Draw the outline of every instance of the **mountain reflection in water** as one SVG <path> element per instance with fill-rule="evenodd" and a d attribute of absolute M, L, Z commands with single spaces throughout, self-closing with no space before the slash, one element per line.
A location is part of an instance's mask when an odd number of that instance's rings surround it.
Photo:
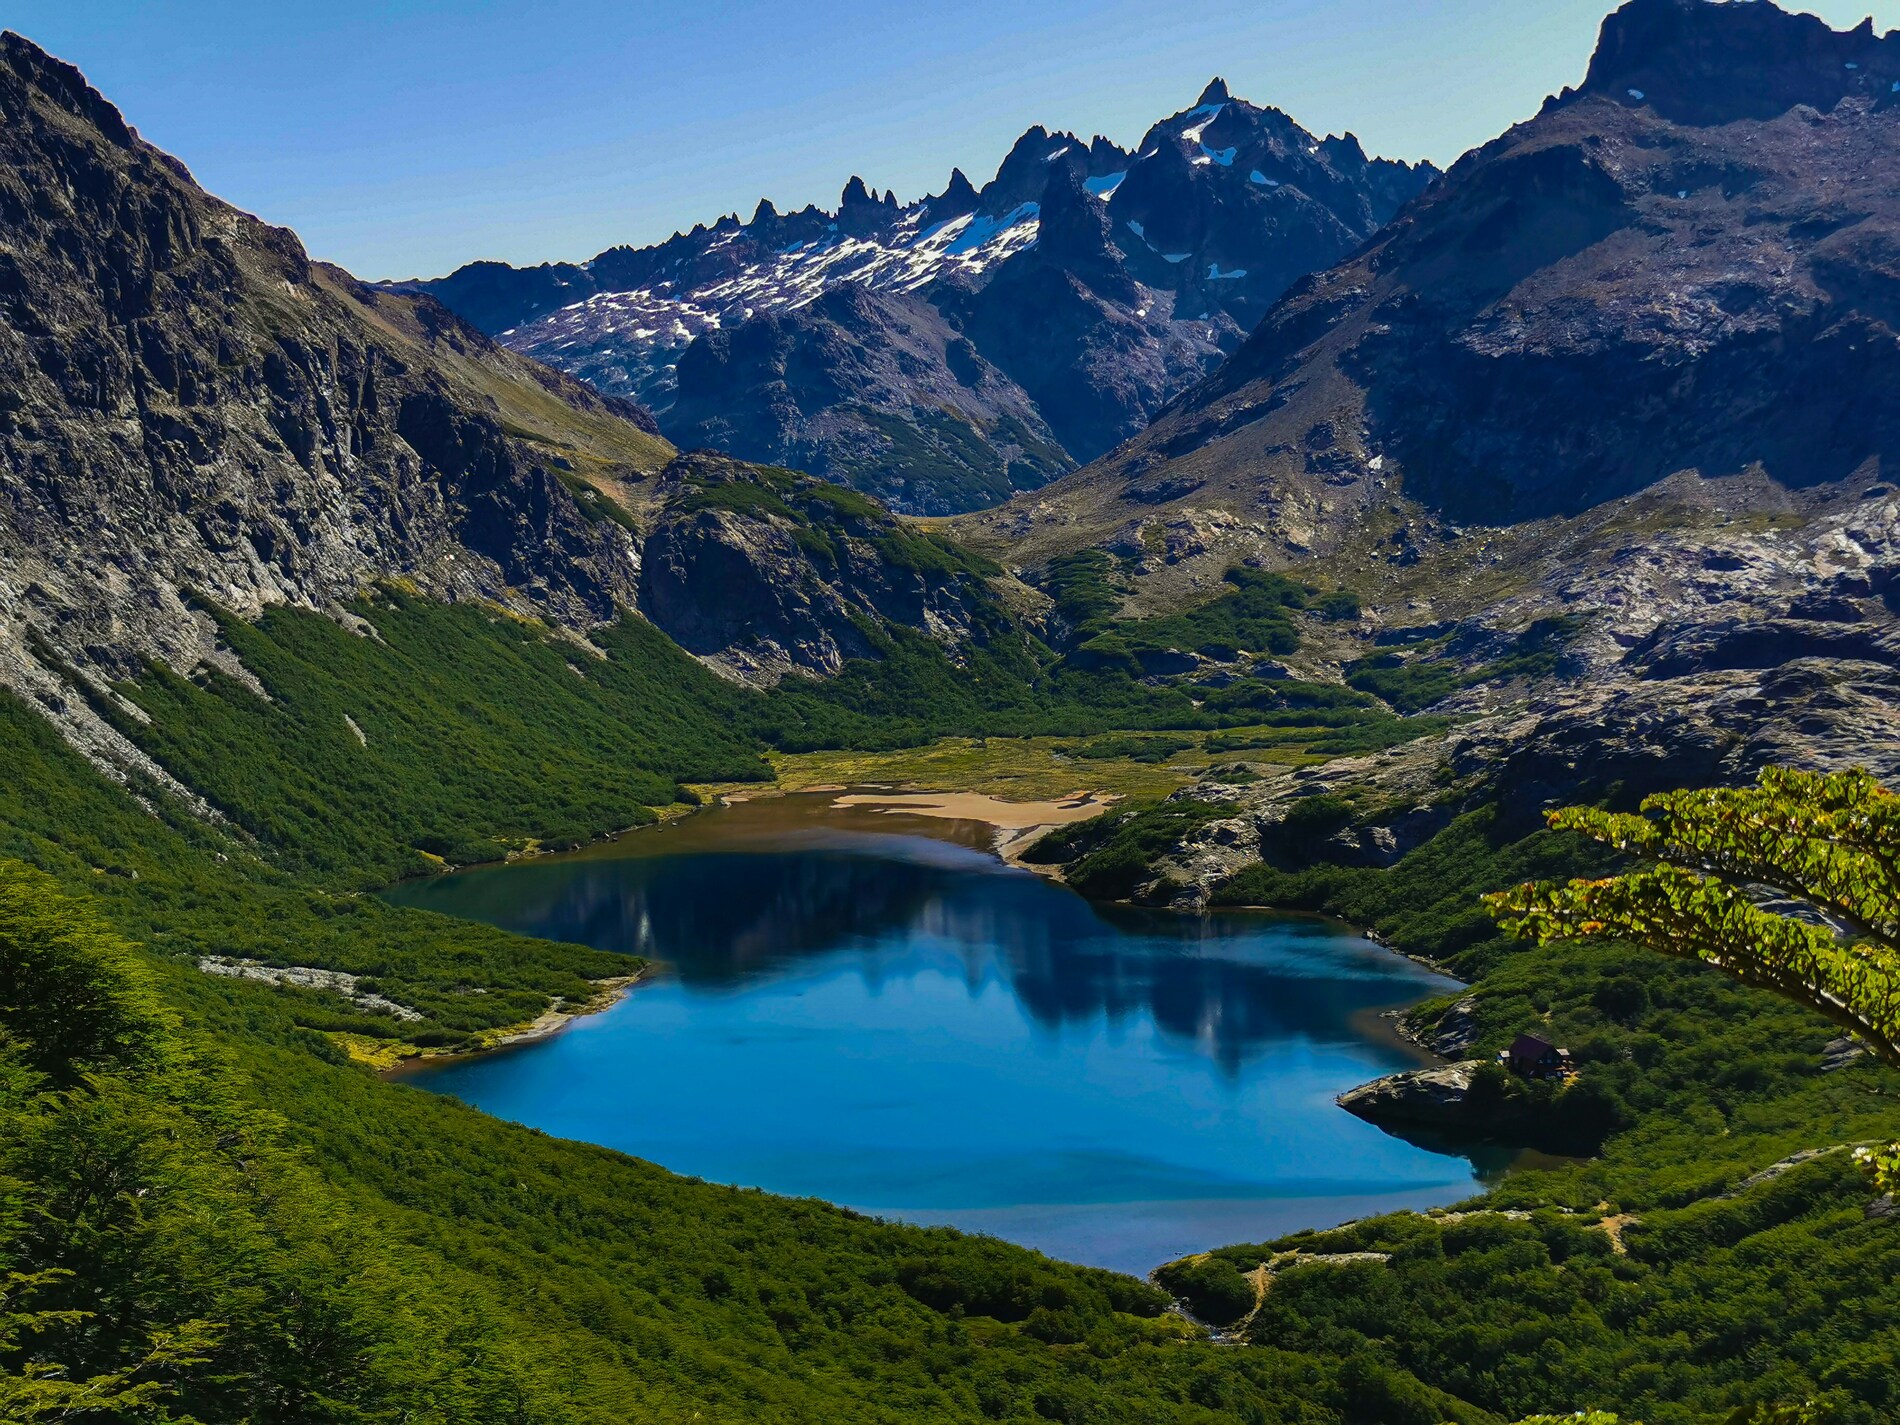
<path fill-rule="evenodd" d="M 631 1151 L 679 1171 L 992 1232 L 1082 1260 L 1141 1270 L 1176 1252 L 1339 1220 L 1356 1212 L 1466 1196 L 1472 1165 L 1386 1136 L 1335 1108 L 1333 1093 L 1414 1060 L 1378 1028 L 1375 1011 L 1451 985 L 1331 922 L 1239 912 L 1197 917 L 1098 906 L 977 850 L 986 830 L 837 812 L 810 798 L 711 813 L 577 856 L 536 860 L 402 886 L 393 899 L 514 929 L 664 961 L 668 971 L 617 1007 L 541 1044 L 416 1072 L 412 1081 L 533 1126 Z"/>

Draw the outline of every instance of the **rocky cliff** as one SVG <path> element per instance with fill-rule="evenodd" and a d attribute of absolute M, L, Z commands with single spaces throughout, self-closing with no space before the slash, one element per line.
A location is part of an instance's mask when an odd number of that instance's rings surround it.
<path fill-rule="evenodd" d="M 602 514 L 595 489 L 641 478 L 670 453 L 643 410 L 504 351 L 429 298 L 374 291 L 309 258 L 297 239 L 203 193 L 180 163 L 145 143 L 77 71 L 12 33 L 0 38 L 0 507 L 0 683 L 35 697 L 76 728 L 88 713 L 48 669 L 54 662 L 102 678 L 134 673 L 150 658 L 184 669 L 218 654 L 202 602 L 250 613 L 274 602 L 335 606 L 376 578 L 402 578 L 446 599 L 482 598 L 577 629 L 609 618 L 638 597 L 638 548 L 627 528 Z"/>
<path fill-rule="evenodd" d="M 702 452 L 682 456 L 663 470 L 641 576 L 640 609 L 675 641 L 718 671 L 758 686 L 775 683 L 789 672 L 834 675 L 849 659 L 876 657 L 890 625 L 927 633 L 953 652 L 1000 613 L 984 579 L 988 570 L 948 542 L 901 525 L 872 501 L 809 475 Z"/>

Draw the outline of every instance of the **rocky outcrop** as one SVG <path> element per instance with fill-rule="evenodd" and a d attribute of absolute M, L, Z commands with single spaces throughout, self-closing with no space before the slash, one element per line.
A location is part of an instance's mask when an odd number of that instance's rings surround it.
<path fill-rule="evenodd" d="M 1471 1060 L 1449 1065 L 1408 1071 L 1379 1078 L 1337 1096 L 1338 1105 L 1357 1116 L 1377 1124 L 1426 1128 L 1464 1135 L 1482 1134 L 1490 1128 L 1489 1114 L 1473 1104 L 1473 1082 L 1482 1061 Z"/>
<path fill-rule="evenodd" d="M 668 431 L 683 447 L 742 452 L 751 459 L 796 467 L 870 494 L 890 506 L 924 514 L 942 514 L 1001 501 L 1018 490 L 1038 487 L 1073 466 L 1026 391 L 994 366 L 929 303 L 917 296 L 843 283 L 803 306 L 706 333 L 679 359 L 676 397 L 668 413 Z"/>
<path fill-rule="evenodd" d="M 630 407 L 504 351 L 429 299 L 376 292 L 307 257 L 298 240 L 203 193 L 179 163 L 145 143 L 76 71 L 11 33 L 0 38 L 0 469 L 0 681 L 47 710 L 88 754 L 111 765 L 137 764 L 65 679 L 107 680 L 161 659 L 184 671 L 216 653 L 203 603 L 251 614 L 276 602 L 332 607 L 377 578 L 400 577 L 444 598 L 483 598 L 578 629 L 612 617 L 637 596 L 638 550 L 629 532 L 576 501 L 578 461 L 603 483 L 657 463 L 667 451 Z"/>
<path fill-rule="evenodd" d="M 1852 1036 L 1842 1035 L 1830 1040 L 1823 1048 L 1821 1059 L 1822 1072 L 1832 1073 L 1852 1066 L 1869 1056 L 1866 1047 Z"/>
<path fill-rule="evenodd" d="M 1431 167 L 1368 158 L 1353 137 L 1318 139 L 1278 112 L 1236 99 L 1216 80 L 1192 107 L 1153 126 L 1136 150 L 1031 126 L 980 192 L 957 170 L 944 192 L 904 206 L 853 177 L 834 212 L 781 213 L 763 201 L 747 223 L 733 214 L 647 249 L 615 248 L 586 263 L 519 269 L 478 262 L 440 279 L 398 285 L 431 293 L 513 347 L 656 409 L 670 438 L 758 460 L 791 460 L 917 513 L 978 508 L 1039 484 L 1135 433 L 1172 397 L 1206 374 L 1293 281 L 1348 254 L 1437 175 Z M 878 300 L 830 301 L 855 288 Z"/>
<path fill-rule="evenodd" d="M 1464 1060 L 1475 1046 L 1479 1031 L 1477 998 L 1468 996 L 1458 1000 L 1448 1007 L 1429 1025 L 1414 1024 L 1409 1018 L 1401 1021 L 1401 1029 L 1407 1036 L 1443 1059 Z"/>
<path fill-rule="evenodd" d="M 716 670 L 756 685 L 774 684 L 788 672 L 835 675 L 849 659 L 876 656 L 883 630 L 896 626 L 927 634 L 956 651 L 985 625 L 1004 622 L 979 568 L 953 547 L 904 528 L 869 501 L 793 471 L 755 466 L 703 452 L 680 457 L 660 474 L 660 503 L 644 552 L 639 607 L 660 629 Z"/>

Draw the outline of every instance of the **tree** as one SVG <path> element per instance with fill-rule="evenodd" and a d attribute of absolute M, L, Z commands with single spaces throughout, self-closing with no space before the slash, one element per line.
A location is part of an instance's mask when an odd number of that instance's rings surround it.
<path fill-rule="evenodd" d="M 1576 807 L 1552 813 L 1550 826 L 1577 832 L 1636 857 L 1637 865 L 1625 874 L 1599 879 L 1527 884 L 1485 898 L 1507 932 L 1544 943 L 1567 938 L 1613 938 L 1704 964 L 1813 1008 L 1860 1039 L 1880 1060 L 1900 1068 L 1900 797 L 1860 770 L 1824 775 L 1770 767 L 1752 788 L 1677 791 L 1649 797 L 1637 816 Z M 1857 1150 L 1857 1157 L 1883 1190 L 1900 1189 L 1900 1144 Z"/>
<path fill-rule="evenodd" d="M 143 1353 L 109 1370 L 74 1380 L 61 1365 L 28 1359 L 15 1369 L 0 1369 L 0 1419 L 15 1425 L 90 1417 L 128 1421 L 147 1419 L 191 1425 L 189 1417 L 171 1414 L 164 1404 L 176 1391 L 163 1376 L 169 1371 L 206 1364 L 218 1333 L 213 1323 L 194 1319 L 154 1335 Z M 36 1273 L 8 1272 L 0 1282 L 0 1353 L 11 1360 L 26 1350 L 25 1339 L 50 1327 L 83 1325 L 94 1313 L 72 1310 L 35 1311 L 15 1309 L 18 1299 L 71 1273 L 49 1270 Z"/>

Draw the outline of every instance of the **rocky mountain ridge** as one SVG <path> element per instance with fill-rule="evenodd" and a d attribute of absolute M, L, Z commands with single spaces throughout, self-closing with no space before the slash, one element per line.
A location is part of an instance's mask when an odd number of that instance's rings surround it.
<path fill-rule="evenodd" d="M 1138 437 L 1082 472 L 965 523 L 968 534 L 1036 552 L 1063 543 L 1157 543 L 1175 519 L 1199 526 L 1175 544 L 1176 561 L 1246 555 L 1281 561 L 1370 549 L 1399 564 L 1466 528 L 1575 516 L 1685 471 L 1720 480 L 1756 470 L 1784 489 L 1851 492 L 1896 458 L 1900 416 L 1888 398 L 1900 359 L 1900 209 L 1891 180 L 1900 155 L 1900 42 L 1755 4 L 1635 0 L 1608 18 L 1588 79 L 1503 136 L 1467 155 L 1358 254 L 1297 284 L 1218 371 L 1176 400 Z"/>
<path fill-rule="evenodd" d="M 387 580 L 441 600 L 482 602 L 577 638 L 646 604 L 717 664 L 704 630 L 745 590 L 707 568 L 727 546 L 687 518 L 679 493 L 740 478 L 677 460 L 645 411 L 500 347 L 426 296 L 367 288 L 339 269 L 311 261 L 295 235 L 240 212 L 198 188 L 182 164 L 143 141 L 77 71 L 11 32 L 0 37 L 0 469 L 0 686 L 39 708 L 104 770 L 158 781 L 212 815 L 98 713 L 102 700 L 137 718 L 112 685 L 159 662 L 182 674 L 209 664 L 268 698 L 270 692 L 220 643 L 213 608 L 250 618 L 281 603 L 322 610 L 355 629 L 351 601 Z M 851 495 L 860 540 L 844 542 L 803 605 L 796 584 L 767 581 L 785 617 L 732 630 L 742 658 L 829 672 L 862 618 L 898 618 L 950 638 L 958 625 L 955 591 L 878 557 L 894 526 L 872 503 Z M 755 511 L 720 526 L 753 537 L 756 574 L 782 531 Z M 699 606 L 682 609 L 668 581 L 679 581 Z"/>
<path fill-rule="evenodd" d="M 811 469 L 915 512 L 938 513 L 990 504 L 1097 455 L 1138 430 L 1166 399 L 1212 368 L 1292 281 L 1351 252 L 1436 174 L 1430 167 L 1368 158 L 1353 137 L 1317 139 L 1280 112 L 1234 99 L 1217 79 L 1192 107 L 1154 125 L 1134 150 L 1032 126 L 979 191 L 957 170 L 943 192 L 906 205 L 853 177 L 832 213 L 810 207 L 784 215 L 764 201 L 747 222 L 733 214 L 647 249 L 614 248 L 585 263 L 522 269 L 477 262 L 443 278 L 399 285 L 431 293 L 509 346 L 653 408 L 675 442 Z"/>

